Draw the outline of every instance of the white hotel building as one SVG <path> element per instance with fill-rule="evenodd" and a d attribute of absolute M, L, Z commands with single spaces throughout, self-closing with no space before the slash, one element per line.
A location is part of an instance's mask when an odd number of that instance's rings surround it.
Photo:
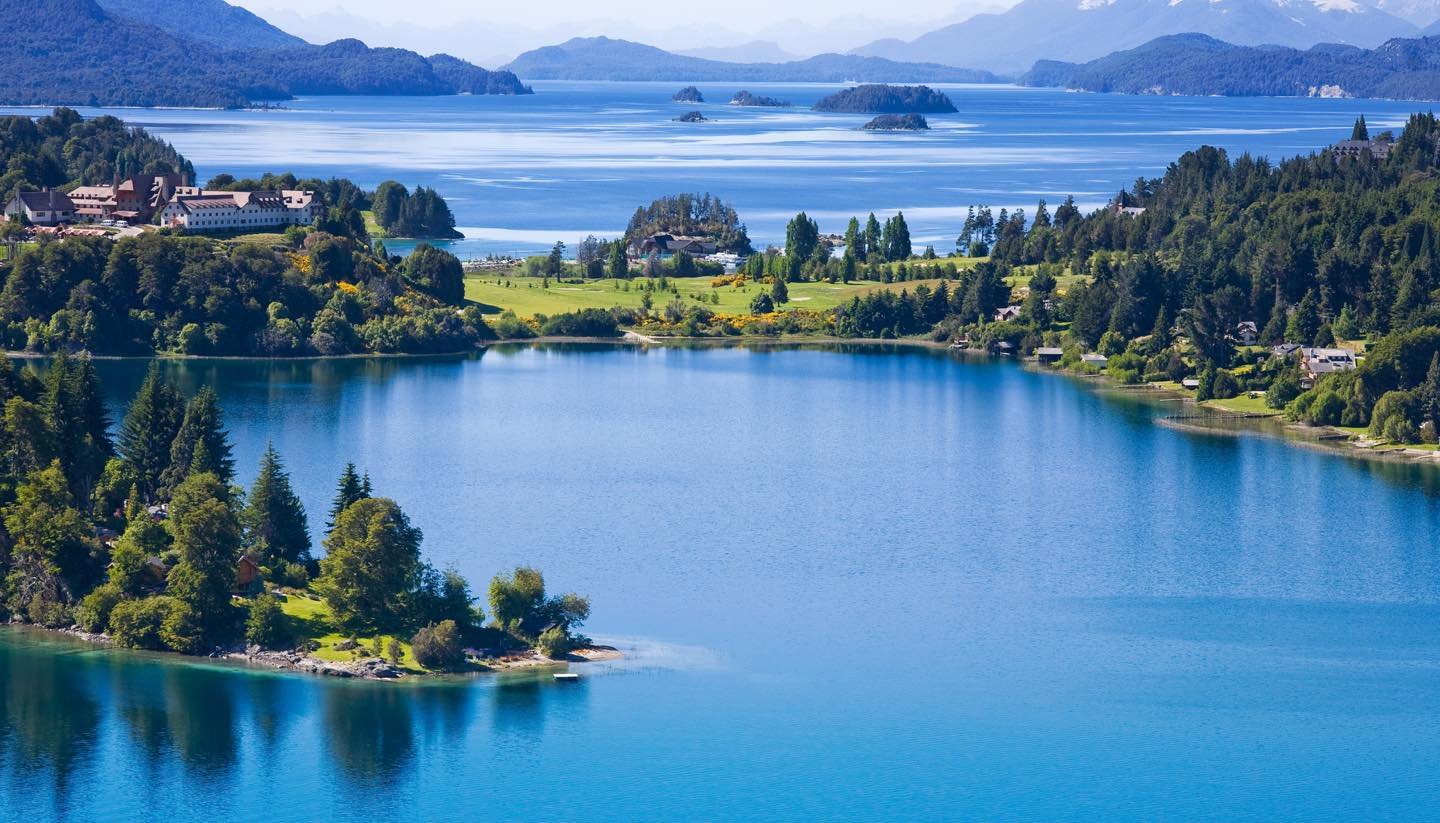
<path fill-rule="evenodd" d="M 177 188 L 175 195 L 161 213 L 161 225 L 199 232 L 216 231 L 262 231 L 269 228 L 311 224 L 320 213 L 321 203 L 312 191 L 294 190 L 241 192 L 207 191 L 189 187 Z"/>

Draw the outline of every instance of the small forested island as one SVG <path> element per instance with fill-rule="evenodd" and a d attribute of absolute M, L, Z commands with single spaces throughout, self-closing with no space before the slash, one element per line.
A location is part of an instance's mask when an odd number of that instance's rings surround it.
<path fill-rule="evenodd" d="M 745 90 L 736 93 L 730 101 L 730 105 L 749 107 L 789 107 L 793 104 L 788 101 L 762 95 L 755 95 Z"/>
<path fill-rule="evenodd" d="M 589 602 L 577 595 L 548 596 L 541 572 L 526 567 L 494 578 L 489 587 L 490 624 L 460 573 L 433 567 L 421 554 L 422 535 L 395 501 L 375 494 L 369 478 L 346 465 L 330 508 L 322 558 L 313 558 L 305 508 L 293 489 L 281 458 L 272 447 L 263 455 L 256 479 L 247 491 L 235 485 L 235 463 L 214 390 L 204 387 L 187 400 L 153 365 L 112 440 L 100 385 L 90 359 L 60 356 L 41 378 L 0 357 L 0 398 L 4 405 L 4 444 L 0 451 L 0 495 L 5 551 L 0 557 L 0 617 L 136 648 L 239 658 L 283 668 L 333 675 L 385 678 L 428 672 L 455 672 L 607 654 L 575 631 L 589 615 Z"/>
<path fill-rule="evenodd" d="M 702 94 L 697 87 L 691 85 L 683 88 L 677 92 L 672 97 L 672 101 L 677 102 L 700 103 L 705 102 Z"/>
<path fill-rule="evenodd" d="M 686 113 L 676 118 L 674 118 L 676 122 L 689 123 L 695 123 L 708 122 L 710 119 L 705 117 L 702 112 L 695 110 Z"/>
<path fill-rule="evenodd" d="M 746 229 L 733 207 L 710 194 L 683 194 L 659 198 L 646 207 L 637 208 L 630 221 L 620 243 L 615 246 L 620 254 L 628 250 L 642 259 L 653 254 L 674 253 L 679 247 L 677 241 L 696 240 L 699 254 L 723 251 L 748 255 L 752 249 Z"/>
<path fill-rule="evenodd" d="M 875 117 L 862 126 L 863 130 L 880 131 L 920 131 L 929 129 L 928 121 L 920 114 L 886 114 Z"/>
<path fill-rule="evenodd" d="M 925 85 L 911 86 L 899 86 L 884 84 L 864 84 L 845 89 L 823 98 L 813 106 L 818 111 L 846 112 L 875 114 L 888 113 L 954 113 L 958 111 L 948 96 Z"/>

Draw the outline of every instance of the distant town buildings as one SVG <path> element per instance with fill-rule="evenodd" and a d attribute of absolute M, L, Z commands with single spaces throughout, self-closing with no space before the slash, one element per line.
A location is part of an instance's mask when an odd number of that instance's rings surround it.
<path fill-rule="evenodd" d="M 309 225 L 320 215 L 322 204 L 315 192 L 307 190 L 264 191 L 216 191 L 184 186 L 178 174 L 132 176 L 104 186 L 81 186 L 68 193 L 52 190 L 19 192 L 5 204 L 4 214 L 7 219 L 20 217 L 33 226 L 52 229 L 74 223 L 139 224 L 152 222 L 158 213 L 162 225 L 189 231 L 256 231 L 292 225 Z"/>

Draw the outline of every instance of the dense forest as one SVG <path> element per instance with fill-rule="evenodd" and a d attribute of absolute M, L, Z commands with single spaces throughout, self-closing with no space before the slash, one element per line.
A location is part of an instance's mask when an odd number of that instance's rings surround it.
<path fill-rule="evenodd" d="M 1087 91 L 1137 94 L 1257 96 L 1336 96 L 1389 99 L 1440 100 L 1440 38 L 1393 39 L 1372 50 L 1326 42 L 1304 50 L 1275 46 L 1236 46 L 1202 34 L 1179 34 L 1158 38 L 1143 45 L 1080 64 L 1041 60 L 1020 79 L 1023 85 L 1073 88 Z"/>
<path fill-rule="evenodd" d="M 923 115 L 915 114 L 884 114 L 875 117 L 862 126 L 862 130 L 877 131 L 921 131 L 929 129 L 928 122 Z"/>
<path fill-rule="evenodd" d="M 188 179 L 193 178 L 193 167 L 169 144 L 112 116 L 84 119 L 74 110 L 59 107 L 52 114 L 36 118 L 18 115 L 0 116 L 0 159 L 4 160 L 0 173 L 0 197 L 8 200 L 17 189 L 71 188 L 75 186 L 109 184 L 117 175 L 177 173 Z"/>
<path fill-rule="evenodd" d="M 746 90 L 741 90 L 731 97 L 730 104 L 745 107 L 789 107 L 793 104 L 789 101 L 763 95 L 756 95 Z"/>
<path fill-rule="evenodd" d="M 442 54 L 429 58 L 402 49 L 371 48 L 356 40 L 342 40 L 322 46 L 303 44 L 223 49 L 173 33 L 148 22 L 109 14 L 92 0 L 11 0 L 5 10 L 12 19 L 25 20 L 25 25 L 11 27 L 10 36 L 0 42 L 0 60 L 24 69 L 8 72 L 0 80 L 0 103 L 15 105 L 168 106 L 240 107 L 255 101 L 283 100 L 299 94 L 366 94 L 421 95 L 468 93 L 528 94 L 532 92 L 508 71 L 491 72 Z M 143 58 L 132 67 L 115 62 L 114 56 L 134 53 L 137 43 L 143 43 Z M 164 12 L 174 16 L 173 4 Z"/>
<path fill-rule="evenodd" d="M 390 237 L 456 239 L 464 236 L 455 229 L 454 217 L 444 199 L 433 189 L 418 187 L 412 192 L 396 181 L 388 180 L 378 185 L 372 197 L 374 219 Z"/>
<path fill-rule="evenodd" d="M 285 586 L 283 598 L 317 598 L 328 612 L 329 629 L 354 636 L 389 635 L 389 648 L 369 652 L 396 665 L 411 658 L 426 669 L 460 669 L 466 645 L 491 645 L 536 646 L 555 657 L 584 640 L 573 632 L 589 614 L 589 603 L 577 595 L 546 597 L 541 573 L 525 568 L 494 578 L 489 591 L 494 622 L 488 629 L 467 581 L 458 572 L 437 570 L 421 556 L 422 535 L 395 501 L 374 494 L 370 480 L 348 465 L 339 479 L 319 560 L 314 555 L 305 510 L 274 447 L 267 450 L 249 490 L 238 487 L 232 448 L 215 392 L 206 386 L 187 400 L 153 365 L 111 440 L 110 417 L 91 361 L 59 357 L 41 378 L 0 359 L 0 514 L 0 616 L 52 627 L 104 632 L 118 645 L 195 654 L 251 646 L 307 650 L 303 628 L 290 618 L 272 591 Z"/>
<path fill-rule="evenodd" d="M 865 84 L 847 88 L 823 98 L 815 103 L 814 109 L 820 111 L 847 112 L 876 114 L 937 113 L 953 113 L 958 111 L 948 96 L 927 86 L 897 86 L 885 84 Z"/>
<path fill-rule="evenodd" d="M 682 194 L 659 198 L 646 207 L 638 207 L 630 220 L 623 238 L 625 243 L 637 242 L 656 233 L 666 233 L 677 236 L 700 236 L 713 239 L 722 250 L 748 255 L 752 248 L 746 229 L 733 207 L 710 194 L 701 194 Z"/>

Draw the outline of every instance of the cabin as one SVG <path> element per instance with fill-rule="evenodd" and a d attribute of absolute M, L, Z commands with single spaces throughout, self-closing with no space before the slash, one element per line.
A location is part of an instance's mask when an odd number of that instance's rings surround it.
<path fill-rule="evenodd" d="M 52 227 L 74 222 L 76 206 L 69 196 L 61 192 L 46 189 L 42 191 L 18 191 L 5 206 L 4 213 L 7 219 L 21 218 L 32 225 Z"/>
<path fill-rule="evenodd" d="M 1014 354 L 1016 348 L 1014 344 L 1008 341 L 1001 341 L 992 343 L 991 348 L 994 353 L 1003 356 L 1010 356 Z"/>
<path fill-rule="evenodd" d="M 1252 321 L 1241 321 L 1236 325 L 1235 329 L 1230 336 L 1231 341 L 1243 346 L 1254 346 L 1258 338 L 1259 331 L 1256 323 Z"/>
<path fill-rule="evenodd" d="M 1103 370 L 1108 364 L 1108 357 L 1102 354 L 1096 353 L 1088 353 L 1082 355 L 1081 360 L 1084 364 Z"/>
<path fill-rule="evenodd" d="M 643 259 L 653 255 L 663 258 L 672 256 L 682 251 L 694 257 L 703 257 L 715 254 L 719 251 L 718 243 L 706 237 L 673 235 L 665 233 L 657 233 L 638 241 L 632 241 L 629 247 L 629 256 L 633 259 Z"/>
<path fill-rule="evenodd" d="M 1018 305 L 1009 305 L 996 310 L 993 315 L 994 322 L 1002 322 L 1014 320 L 1020 316 L 1022 307 Z"/>
<path fill-rule="evenodd" d="M 245 595 L 256 594 L 262 589 L 261 571 L 257 562 L 248 555 L 242 555 L 237 562 L 235 580 L 235 593 Z"/>
<path fill-rule="evenodd" d="M 1042 347 L 1035 350 L 1036 358 L 1040 363 L 1047 364 L 1058 363 L 1062 358 L 1064 353 L 1062 348 L 1054 347 Z"/>
<path fill-rule="evenodd" d="M 1290 343 L 1282 343 L 1271 347 L 1270 350 L 1272 356 L 1286 358 L 1290 357 L 1296 354 L 1301 348 L 1298 344 Z"/>

